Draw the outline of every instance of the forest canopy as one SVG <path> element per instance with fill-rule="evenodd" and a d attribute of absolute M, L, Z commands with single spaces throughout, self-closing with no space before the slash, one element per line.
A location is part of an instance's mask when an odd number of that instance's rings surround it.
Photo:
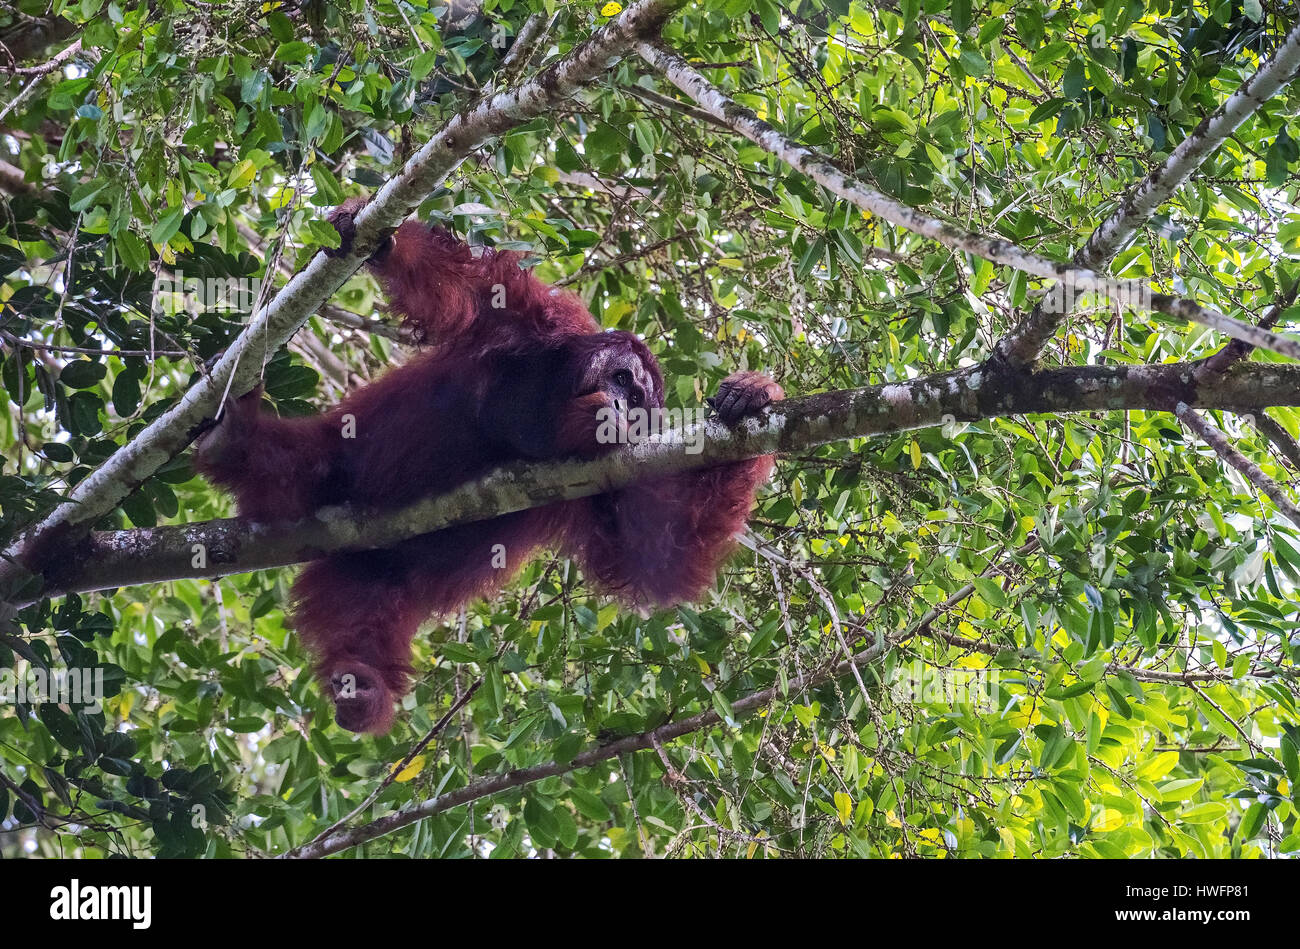
<path fill-rule="evenodd" d="M 1300 775 L 1300 411 L 1300 174 L 1300 26 L 1283 0 L 1047 2 L 682 0 L 306 0 L 294 2 L 19 0 L 0 13 L 0 651 L 0 856 L 149 856 L 1300 857 Z M 577 293 L 603 327 L 637 333 L 664 367 L 669 408 L 698 410 L 733 371 L 764 370 L 789 397 L 738 437 L 708 421 L 698 455 L 661 443 L 590 463 L 538 464 L 380 518 L 351 509 L 269 530 L 236 518 L 231 498 L 195 473 L 192 443 L 229 401 L 262 386 L 267 407 L 288 418 L 316 413 L 429 346 L 390 314 L 362 259 L 407 216 L 445 228 L 474 247 L 519 251 L 541 279 Z M 290 619 L 295 566 L 329 550 L 364 549 L 610 485 L 771 451 L 780 453 L 735 555 L 705 598 L 673 609 L 632 611 L 605 597 L 563 556 L 536 558 L 501 595 L 424 624 L 415 642 L 415 682 L 387 736 L 358 736 L 340 729 Z M 364 194 L 354 250 L 343 255 L 328 210 Z"/>

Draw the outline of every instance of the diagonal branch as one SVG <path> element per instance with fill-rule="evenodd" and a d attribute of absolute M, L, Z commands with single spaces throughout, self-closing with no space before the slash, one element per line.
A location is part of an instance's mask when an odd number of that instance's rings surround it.
<path fill-rule="evenodd" d="M 653 749 L 662 752 L 662 744 L 723 723 L 717 711 L 710 709 L 684 719 L 588 749 L 565 762 L 552 761 L 475 780 L 458 789 L 405 808 L 365 824 L 347 828 L 336 824 L 310 841 L 279 855 L 283 859 L 317 859 L 346 850 L 459 806 L 509 790 L 591 766 L 635 751 Z M 862 628 L 854 631 L 858 639 L 874 640 L 872 645 L 837 663 L 791 677 L 788 681 L 746 695 L 730 703 L 735 720 L 768 706 L 779 699 L 853 674 L 916 635 L 948 641 L 927 628 L 946 607 L 964 594 L 959 593 L 906 628 L 884 636 Z M 1163 685 L 1180 685 L 1195 689 L 1195 684 L 1222 681 L 1226 676 L 1220 671 L 1167 672 L 1111 663 L 1107 668 L 1108 673 L 1125 672 L 1140 680 Z M 950 645 L 982 651 L 981 644 L 958 639 Z"/>
<path fill-rule="evenodd" d="M 1233 447 L 1223 432 L 1185 403 L 1180 402 L 1175 410 L 1176 417 L 1190 428 L 1224 460 L 1243 475 L 1250 483 L 1270 498 L 1282 513 L 1296 525 L 1300 527 L 1300 508 L 1290 499 L 1279 485 L 1265 474 L 1262 470 Z"/>
<path fill-rule="evenodd" d="M 1074 255 L 1074 264 L 1087 269 L 1103 268 L 1161 205 L 1167 201 L 1198 167 L 1250 116 L 1289 82 L 1300 68 L 1300 24 L 1295 25 L 1271 59 L 1242 83 L 1217 110 L 1204 118 L 1161 164 L 1130 190 L 1113 213 L 1094 231 L 1085 245 Z M 1034 361 L 1068 314 L 1069 306 L 1052 307 L 1050 301 L 1042 301 L 994 347 L 995 356 L 1014 366 Z"/>
<path fill-rule="evenodd" d="M 324 857 L 361 844 L 455 807 L 510 789 L 576 770 L 638 750 L 644 750 L 721 723 L 719 714 L 711 709 L 682 720 L 668 723 L 653 730 L 595 747 L 562 764 L 554 761 L 481 779 L 450 792 L 360 826 L 335 832 L 286 852 L 281 857 L 307 859 Z M 731 704 L 733 714 L 738 717 L 766 706 L 784 694 L 818 686 L 877 659 L 892 646 L 894 638 L 903 638 L 910 632 L 906 630 L 894 637 L 883 637 L 870 647 L 831 668 L 790 678 L 785 689 L 781 683 L 743 697 Z"/>
<path fill-rule="evenodd" d="M 358 330 L 382 336 L 397 342 L 409 344 L 413 342 L 410 332 L 396 324 L 377 319 L 370 319 L 347 310 L 326 300 L 318 309 L 317 313 L 322 319 L 350 329 Z M 249 246 L 250 252 L 254 250 L 263 254 L 264 262 L 270 259 L 262 238 L 253 228 L 243 222 L 236 220 L 236 228 L 241 237 Z M 278 270 L 288 280 L 292 280 L 294 275 L 293 269 L 288 262 L 280 257 Z"/>
<path fill-rule="evenodd" d="M 1172 411 L 1177 403 L 1256 414 L 1261 405 L 1300 405 L 1300 366 L 1246 363 L 1210 379 L 1198 379 L 1196 363 L 1145 366 L 1069 367 L 1030 373 L 995 373 L 978 366 L 900 383 L 806 396 L 777 403 L 762 417 L 731 432 L 715 421 L 686 428 L 675 437 L 648 441 L 596 460 L 516 464 L 394 512 L 358 512 L 332 507 L 296 523 L 255 526 L 233 518 L 136 530 L 95 532 L 77 542 L 45 572 L 45 596 L 196 577 L 211 578 L 308 561 L 333 550 L 382 548 L 445 527 L 611 490 L 646 478 L 773 452 L 799 452 L 828 442 L 937 425 L 949 418 L 966 421 L 1021 414 L 1127 410 Z M 35 597 L 35 590 L 19 599 L 20 604 Z"/>
<path fill-rule="evenodd" d="M 639 39 L 657 33 L 664 21 L 684 0 L 640 0 L 521 87 L 493 95 L 455 116 L 407 162 L 399 175 L 385 184 L 356 219 L 355 247 L 350 255 L 332 258 L 320 252 L 259 311 L 206 377 L 189 389 L 181 399 L 75 487 L 68 499 L 25 536 L 20 545 L 0 554 L 0 593 L 23 582 L 22 555 L 66 535 L 75 536 L 112 509 L 191 441 L 217 413 L 224 397 L 241 395 L 255 386 L 265 362 L 332 293 L 358 268 L 386 232 L 398 224 L 477 147 L 524 122 L 550 111 L 556 104 L 607 72 L 610 59 L 628 52 Z"/>
<path fill-rule="evenodd" d="M 1203 325 L 1223 333 L 1246 348 L 1263 348 L 1296 359 L 1300 359 L 1300 342 L 1272 332 L 1262 325 L 1253 325 L 1227 316 L 1211 308 L 1201 305 L 1190 299 L 1155 293 L 1150 293 L 1147 299 L 1147 306 L 1150 310 Z"/>
<path fill-rule="evenodd" d="M 82 41 L 78 39 L 64 49 L 50 60 L 43 64 L 31 67 L 13 67 L 6 70 L 10 74 L 27 77 L 39 77 L 47 75 L 59 69 L 71 58 L 79 53 L 82 48 Z"/>
<path fill-rule="evenodd" d="M 1058 280 L 1071 276 L 1087 279 L 1079 269 L 1032 254 L 1003 239 L 972 232 L 912 208 L 880 192 L 855 175 L 844 173 L 822 152 L 791 140 L 755 114 L 726 95 L 677 54 L 647 42 L 640 42 L 636 51 L 666 78 L 693 99 L 700 108 L 731 130 L 748 139 L 844 200 L 893 224 L 957 250 L 1045 278 Z"/>
<path fill-rule="evenodd" d="M 1033 254 L 1003 239 L 969 231 L 900 203 L 875 189 L 856 176 L 843 173 L 827 156 L 812 148 L 795 143 L 716 88 L 704 76 L 678 56 L 645 40 L 637 44 L 637 53 L 717 119 L 848 202 L 898 226 L 951 248 L 1040 277 L 1060 281 L 1060 286 L 1072 292 L 1086 292 L 1117 297 L 1133 305 L 1207 325 L 1235 339 L 1300 360 L 1300 343 L 1232 318 L 1188 299 L 1157 293 L 1143 281 L 1118 280 L 1084 267 L 1061 263 Z"/>
<path fill-rule="evenodd" d="M 1262 410 L 1252 415 L 1252 423 L 1256 429 L 1266 437 L 1288 462 L 1293 469 L 1300 471 L 1300 445 L 1281 424 Z"/>

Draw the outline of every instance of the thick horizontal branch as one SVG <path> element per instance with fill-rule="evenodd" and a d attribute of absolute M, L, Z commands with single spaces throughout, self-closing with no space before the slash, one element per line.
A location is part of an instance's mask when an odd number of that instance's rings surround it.
<path fill-rule="evenodd" d="M 746 421 L 735 433 L 712 421 L 685 430 L 675 438 L 644 442 L 595 461 L 518 464 L 400 510 L 379 513 L 330 508 L 302 521 L 280 525 L 254 525 L 235 519 L 134 530 L 99 532 L 82 539 L 46 576 L 46 595 L 91 591 L 182 578 L 209 578 L 303 562 L 332 551 L 382 548 L 423 533 L 563 500 L 604 492 L 650 477 L 773 452 L 797 452 L 834 441 L 943 424 L 948 419 L 971 422 L 1005 415 L 1128 410 L 1174 411 L 1177 404 L 1242 412 L 1258 412 L 1263 406 L 1300 405 L 1300 367 L 1251 363 L 1200 379 L 1196 363 L 1130 367 L 1080 367 L 998 375 L 978 366 L 906 382 L 806 396 L 777 403 L 760 419 Z"/>
<path fill-rule="evenodd" d="M 1086 267 L 1057 262 L 1029 252 L 1004 239 L 969 231 L 921 212 L 879 192 L 857 176 L 843 173 L 829 158 L 815 149 L 793 142 L 748 109 L 726 96 L 680 57 L 643 40 L 637 47 L 638 53 L 715 118 L 850 203 L 900 227 L 960 251 L 1043 278 L 1059 281 L 1073 290 L 1117 297 L 1132 305 L 1180 317 L 1209 326 L 1233 338 L 1300 359 L 1300 343 L 1237 320 L 1190 300 L 1159 294 L 1142 281 L 1117 280 Z"/>
<path fill-rule="evenodd" d="M 1149 218 L 1244 121 L 1295 76 L 1300 64 L 1300 23 L 1289 34 L 1274 56 L 1252 75 L 1215 111 L 1204 118 L 1164 161 L 1128 192 L 1114 212 L 1098 227 L 1073 258 L 1075 265 L 1093 270 L 1105 266 Z M 1014 366 L 1034 361 L 1067 315 L 1069 306 L 1051 306 L 1042 301 L 994 347 L 1002 360 Z"/>
<path fill-rule="evenodd" d="M 353 253 L 333 259 L 320 252 L 263 308 L 253 314 L 248 325 L 207 376 L 187 391 L 182 399 L 76 486 L 67 500 L 24 537 L 23 545 L 5 552 L 0 559 L 0 590 L 22 582 L 22 554 L 47 535 L 70 536 L 113 509 L 168 460 L 181 451 L 216 414 L 224 397 L 244 394 L 257 383 L 263 365 L 355 270 L 377 245 L 383 234 L 397 225 L 480 144 L 548 111 L 586 84 L 606 74 L 611 58 L 627 53 L 636 41 L 655 32 L 683 0 L 641 0 L 518 89 L 494 95 L 467 111 L 457 114 L 386 183 L 358 216 Z"/>

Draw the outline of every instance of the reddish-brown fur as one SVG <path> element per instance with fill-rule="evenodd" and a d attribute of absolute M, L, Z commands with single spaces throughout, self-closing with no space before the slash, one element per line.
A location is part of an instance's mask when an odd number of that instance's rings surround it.
<path fill-rule="evenodd" d="M 258 521 L 296 519 L 330 503 L 390 509 L 447 490 L 511 460 L 575 455 L 590 457 L 610 448 L 596 443 L 596 412 L 611 403 L 602 391 L 577 393 L 576 375 L 605 349 L 639 357 L 652 381 L 652 404 L 662 404 L 663 383 L 651 352 L 630 333 L 605 333 L 577 299 L 520 271 L 515 254 L 487 252 L 478 257 L 449 235 L 408 221 L 371 264 L 394 307 L 418 333 L 438 344 L 357 391 L 318 417 L 282 419 L 260 411 L 260 392 L 243 398 L 201 443 L 197 465 L 209 478 L 235 492 L 242 516 Z M 498 591 L 542 545 L 554 545 L 577 560 L 597 585 L 636 607 L 662 606 L 694 599 L 711 585 L 773 464 L 770 456 L 646 481 L 616 492 L 524 511 L 416 537 L 388 550 L 330 555 L 305 567 L 294 585 L 296 627 L 315 657 L 318 674 L 331 685 L 340 724 L 354 731 L 386 732 L 393 722 L 393 701 L 408 689 L 410 645 L 421 621 Z M 757 373 L 739 373 L 723 384 L 730 387 L 729 422 L 782 396 L 779 386 Z M 497 544 L 504 548 L 505 567 L 492 566 Z M 493 308 L 503 292 L 507 308 Z M 343 437 L 350 421 L 356 437 Z"/>

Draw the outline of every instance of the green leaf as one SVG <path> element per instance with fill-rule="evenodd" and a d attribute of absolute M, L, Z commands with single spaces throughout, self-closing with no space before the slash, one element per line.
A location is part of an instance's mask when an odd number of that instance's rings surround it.
<path fill-rule="evenodd" d="M 1242 841 L 1246 841 L 1258 835 L 1263 827 L 1268 811 L 1263 804 L 1256 802 L 1247 811 L 1238 828 L 1237 838 Z"/>
<path fill-rule="evenodd" d="M 1057 686 L 1046 690 L 1045 694 L 1047 698 L 1059 700 L 1067 699 L 1090 692 L 1097 685 L 1097 681 L 1084 681 L 1080 680 L 1067 686 Z"/>
<path fill-rule="evenodd" d="M 1217 709 L 1198 693 L 1194 698 L 1196 707 L 1209 723 L 1212 728 L 1225 736 L 1237 740 L 1240 736 L 1240 731 Z"/>
<path fill-rule="evenodd" d="M 72 191 L 69 202 L 69 211 L 78 212 L 86 210 L 95 203 L 95 199 L 101 195 L 107 187 L 107 182 L 97 178 L 79 185 Z"/>
<path fill-rule="evenodd" d="M 1285 182 L 1289 173 L 1289 159 L 1281 136 L 1267 150 L 1265 158 L 1267 181 L 1274 187 L 1281 187 Z"/>
<path fill-rule="evenodd" d="M 114 379 L 112 390 L 112 399 L 115 411 L 121 418 L 126 418 L 132 415 L 139 406 L 141 398 L 140 380 L 134 373 L 127 368 L 118 373 Z"/>
<path fill-rule="evenodd" d="M 1053 97 L 1045 100 L 1033 109 L 1028 119 L 1028 124 L 1035 125 L 1052 118 L 1060 117 L 1061 112 L 1067 101 L 1066 99 Z"/>
<path fill-rule="evenodd" d="M 76 358 L 66 363 L 59 375 L 59 379 L 63 384 L 76 389 L 87 389 L 95 386 L 106 376 L 107 368 L 102 362 L 87 358 Z"/>
<path fill-rule="evenodd" d="M 232 719 L 225 724 L 226 728 L 237 733 L 254 733 L 262 730 L 266 727 L 267 722 L 260 718 L 250 716 Z"/>
<path fill-rule="evenodd" d="M 1196 794 L 1204 783 L 1204 778 L 1192 778 L 1190 779 L 1181 779 L 1168 782 L 1159 788 L 1162 801 L 1167 802 L 1175 802 L 1187 800 Z"/>
<path fill-rule="evenodd" d="M 162 216 L 151 232 L 151 237 L 154 243 L 158 245 L 165 244 L 178 231 L 185 212 L 184 206 L 172 209 Z"/>
<path fill-rule="evenodd" d="M 453 663 L 463 663 L 480 662 L 490 657 L 491 653 L 469 645 L 465 645 L 452 642 L 448 642 L 440 645 L 438 649 L 442 657 Z"/>
<path fill-rule="evenodd" d="M 1284 733 L 1279 742 L 1279 750 L 1283 766 L 1289 780 L 1293 786 L 1300 785 L 1300 741 L 1297 741 L 1296 733 Z"/>
<path fill-rule="evenodd" d="M 579 812 L 589 819 L 598 822 L 607 822 L 613 820 L 613 814 L 599 797 L 579 787 L 570 788 L 569 794 Z"/>
<path fill-rule="evenodd" d="M 1062 94 L 1066 100 L 1077 100 L 1082 97 L 1086 79 L 1086 70 L 1084 61 L 1076 58 L 1071 60 L 1065 70 L 1062 81 Z"/>
<path fill-rule="evenodd" d="M 1219 820 L 1227 814 L 1227 806 L 1224 802 L 1217 802 L 1202 803 L 1182 811 L 1178 815 L 1180 820 L 1193 824 L 1209 823 Z"/>
<path fill-rule="evenodd" d="M 535 846 L 542 849 L 553 848 L 558 841 L 561 826 L 552 810 L 542 805 L 536 797 L 530 797 L 526 802 L 524 808 L 524 819 L 530 836 Z"/>
<path fill-rule="evenodd" d="M 987 74 L 989 70 L 989 64 L 982 54 L 976 49 L 966 49 L 961 52 L 958 60 L 967 75 L 973 77 L 979 77 Z"/>
<path fill-rule="evenodd" d="M 133 270 L 143 272 L 148 268 L 149 260 L 149 252 L 146 244 L 141 238 L 129 231 L 124 231 L 115 237 L 115 245 L 121 256 L 124 263 Z"/>
<path fill-rule="evenodd" d="M 303 61 L 312 51 L 312 46 L 306 42 L 296 40 L 284 43 L 278 47 L 274 55 L 275 60 L 281 62 L 296 62 Z"/>

